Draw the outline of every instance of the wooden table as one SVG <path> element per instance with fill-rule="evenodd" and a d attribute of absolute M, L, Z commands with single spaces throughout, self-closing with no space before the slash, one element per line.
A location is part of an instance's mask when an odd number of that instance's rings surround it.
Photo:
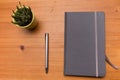
<path fill-rule="evenodd" d="M 91 11 L 104 11 L 106 15 L 106 45 L 106 53 L 114 64 L 118 66 L 120 66 L 120 0 L 20 0 L 23 4 L 31 6 L 32 9 L 38 21 L 38 26 L 35 30 L 31 32 L 17 27 L 11 23 L 11 17 L 12 11 L 18 3 L 17 0 L 0 0 L 0 80 L 120 80 L 120 70 L 115 70 L 112 68 L 107 64 L 106 69 L 107 67 L 106 73 L 106 77 L 102 78 L 77 77 L 74 77 L 64 76 L 63 71 L 64 73 L 64 12 L 70 12 Z M 45 42 L 44 37 L 45 32 L 49 32 L 50 33 L 49 56 L 49 73 L 45 75 Z M 20 46 L 24 46 L 24 50 L 20 50 Z"/>

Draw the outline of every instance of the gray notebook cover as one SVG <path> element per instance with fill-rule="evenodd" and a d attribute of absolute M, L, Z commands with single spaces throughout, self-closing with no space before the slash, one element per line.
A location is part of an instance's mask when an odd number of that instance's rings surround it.
<path fill-rule="evenodd" d="M 65 15 L 65 37 L 64 46 L 65 44 L 64 51 L 64 74 L 67 75 L 84 76 L 91 76 L 100 77 L 104 77 L 106 72 L 105 59 L 105 31 L 104 29 L 105 25 L 104 12 L 66 12 Z"/>

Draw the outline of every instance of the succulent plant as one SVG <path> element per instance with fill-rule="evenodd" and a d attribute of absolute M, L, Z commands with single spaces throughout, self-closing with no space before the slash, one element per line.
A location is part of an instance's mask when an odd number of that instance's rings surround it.
<path fill-rule="evenodd" d="M 33 15 L 30 7 L 24 6 L 26 5 L 21 5 L 20 1 L 18 6 L 16 6 L 16 10 L 14 11 L 13 9 L 13 15 L 12 16 L 13 20 L 12 23 L 15 24 L 19 25 L 20 26 L 25 26 L 29 24 L 32 20 Z"/>

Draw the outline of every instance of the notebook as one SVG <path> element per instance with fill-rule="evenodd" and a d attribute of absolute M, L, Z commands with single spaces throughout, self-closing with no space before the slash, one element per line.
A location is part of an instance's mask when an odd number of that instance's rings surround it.
<path fill-rule="evenodd" d="M 105 17 L 104 12 L 65 12 L 65 24 L 64 47 L 64 74 L 66 75 L 79 76 L 83 76 L 100 77 L 104 77 L 106 72 L 105 59 Z"/>

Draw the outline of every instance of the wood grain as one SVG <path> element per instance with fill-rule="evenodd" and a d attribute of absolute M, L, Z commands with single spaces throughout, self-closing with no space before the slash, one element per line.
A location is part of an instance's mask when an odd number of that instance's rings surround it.
<path fill-rule="evenodd" d="M 107 64 L 106 69 L 106 77 L 102 78 L 77 77 L 64 76 L 63 72 L 64 70 L 63 65 L 64 67 L 64 12 L 70 12 L 91 11 L 104 11 L 106 15 L 105 26 L 106 24 L 106 53 L 114 64 L 118 66 L 120 66 L 120 0 L 68 0 L 20 0 L 23 4 L 31 6 L 32 9 L 38 21 L 38 25 L 37 29 L 32 32 L 22 29 L 19 28 L 12 24 L 11 23 L 11 17 L 12 11 L 18 3 L 18 1 L 14 0 L 0 0 L 0 80 L 120 80 L 120 70 L 115 70 L 112 68 Z M 49 32 L 50 33 L 49 56 L 49 73 L 45 75 L 45 52 L 44 48 L 45 48 L 44 34 L 45 32 Z M 24 50 L 21 50 L 19 46 L 24 45 Z"/>

